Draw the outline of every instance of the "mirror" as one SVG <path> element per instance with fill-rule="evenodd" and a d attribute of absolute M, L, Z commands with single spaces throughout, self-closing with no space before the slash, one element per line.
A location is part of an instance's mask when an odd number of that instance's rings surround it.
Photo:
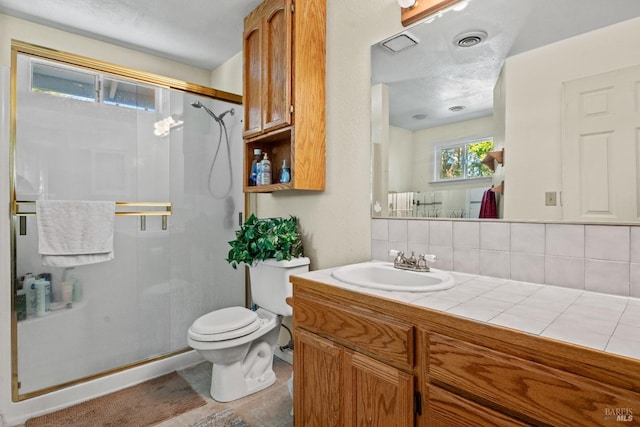
<path fill-rule="evenodd" d="M 563 99 L 568 84 L 590 76 L 601 75 L 638 65 L 636 47 L 628 41 L 639 38 L 640 2 L 632 0 L 523 0 L 516 2 L 497 0 L 462 0 L 449 8 L 372 46 L 372 217 L 398 216 L 478 218 L 483 198 L 490 191 L 495 199 L 498 217 L 509 220 L 598 221 L 635 222 L 639 217 L 637 190 L 633 199 L 636 209 L 631 216 L 620 215 L 611 207 L 589 201 L 587 211 L 569 212 L 567 201 L 574 194 L 585 191 L 566 177 L 577 167 L 567 168 L 566 126 L 567 119 Z M 475 157 L 475 162 L 486 160 L 481 174 L 454 175 L 454 179 L 442 179 L 445 162 L 442 148 L 488 139 L 493 138 L 493 151 L 500 153 L 503 161 Z M 596 186 L 606 200 L 628 199 L 618 193 L 621 178 L 611 178 L 606 170 L 583 176 L 582 182 L 612 182 Z"/>

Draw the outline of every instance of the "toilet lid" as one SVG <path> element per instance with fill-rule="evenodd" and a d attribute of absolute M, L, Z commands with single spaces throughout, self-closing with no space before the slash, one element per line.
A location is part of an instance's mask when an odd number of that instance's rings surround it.
<path fill-rule="evenodd" d="M 260 327 L 262 323 L 255 312 L 243 307 L 228 307 L 211 312 L 198 318 L 192 325 L 189 331 L 189 336 L 193 339 L 204 341 L 218 341 L 231 339 L 246 335 L 255 331 Z"/>

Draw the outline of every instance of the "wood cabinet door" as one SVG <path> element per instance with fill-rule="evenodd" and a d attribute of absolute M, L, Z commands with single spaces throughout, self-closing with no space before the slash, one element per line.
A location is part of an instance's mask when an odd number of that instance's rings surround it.
<path fill-rule="evenodd" d="M 244 71 L 243 82 L 245 115 L 243 136 L 246 138 L 258 135 L 291 124 L 292 53 L 292 0 L 266 0 L 245 18 L 243 38 Z"/>
<path fill-rule="evenodd" d="M 244 128 L 243 136 L 247 137 L 261 133 L 263 129 L 262 114 L 262 70 L 263 66 L 262 57 L 262 15 L 255 11 L 247 16 L 244 23 L 243 46 L 244 73 L 243 78 Z"/>
<path fill-rule="evenodd" d="M 343 358 L 344 348 L 330 341 L 298 329 L 295 335 L 294 360 L 294 418 L 296 426 L 313 427 L 331 427 L 344 426 L 344 412 L 342 388 L 343 384 Z"/>
<path fill-rule="evenodd" d="M 389 427 L 408 427 L 414 425 L 413 397 L 414 391 L 414 376 L 356 352 L 345 350 L 345 413 L 348 418 L 345 425 L 354 426 Z"/>
<path fill-rule="evenodd" d="M 264 130 L 266 132 L 291 124 L 291 110 L 292 102 L 291 95 L 292 77 L 292 5 L 291 0 L 270 0 L 265 11 L 263 26 L 263 70 L 262 107 Z"/>

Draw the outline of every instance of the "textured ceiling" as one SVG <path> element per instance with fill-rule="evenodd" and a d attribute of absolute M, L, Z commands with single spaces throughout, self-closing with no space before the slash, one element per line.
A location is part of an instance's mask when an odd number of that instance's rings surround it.
<path fill-rule="evenodd" d="M 261 0 L 76 0 L 0 0 L 0 13 L 13 16 L 114 44 L 134 49 L 208 70 L 216 68 L 242 49 L 243 18 L 259 4 Z"/>

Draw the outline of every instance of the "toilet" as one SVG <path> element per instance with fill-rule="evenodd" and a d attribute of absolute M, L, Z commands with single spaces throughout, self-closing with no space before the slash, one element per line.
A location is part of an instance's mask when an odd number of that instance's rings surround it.
<path fill-rule="evenodd" d="M 213 399 L 220 402 L 229 402 L 259 391 L 272 385 L 276 379 L 273 369 L 273 357 L 278 341 L 282 317 L 292 315 L 292 309 L 286 302 L 286 298 L 292 295 L 292 286 L 289 280 L 289 275 L 306 273 L 309 268 L 310 258 L 302 257 L 287 261 L 265 260 L 250 268 L 251 288 L 253 303 L 258 307 L 255 311 L 239 306 L 220 309 L 204 315 L 195 320 L 188 331 L 188 344 L 208 361 L 212 362 L 212 376 L 210 393 Z"/>

